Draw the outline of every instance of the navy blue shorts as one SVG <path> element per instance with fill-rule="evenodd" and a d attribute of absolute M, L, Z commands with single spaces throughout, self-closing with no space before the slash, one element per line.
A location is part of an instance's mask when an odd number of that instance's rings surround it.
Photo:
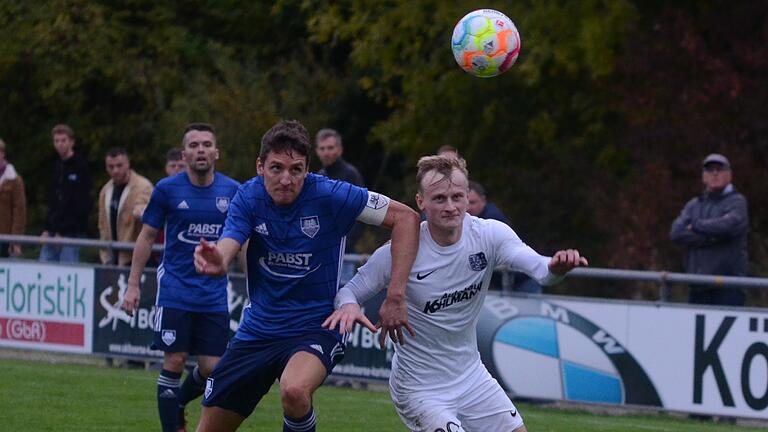
<path fill-rule="evenodd" d="M 269 390 L 272 385 L 281 375 L 290 358 L 297 352 L 307 352 L 316 355 L 325 365 L 327 374 L 330 374 L 333 368 L 344 357 L 344 347 L 330 331 L 316 331 L 292 338 L 263 341 L 246 341 L 235 338 L 230 343 L 225 353 L 208 378 L 202 403 L 205 406 L 215 406 L 232 411 L 244 417 L 248 417 L 262 398 Z"/>
<path fill-rule="evenodd" d="M 155 318 L 154 339 L 152 348 L 167 352 L 184 352 L 194 354 L 220 357 L 226 351 L 229 335 L 229 313 L 193 312 L 166 307 L 158 307 Z"/>

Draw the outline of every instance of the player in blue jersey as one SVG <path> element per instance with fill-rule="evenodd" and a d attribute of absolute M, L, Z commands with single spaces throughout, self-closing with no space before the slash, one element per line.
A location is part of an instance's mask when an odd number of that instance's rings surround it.
<path fill-rule="evenodd" d="M 163 432 L 185 430 L 184 406 L 203 393 L 205 380 L 226 349 L 229 333 L 229 318 L 226 276 L 210 276 L 198 274 L 194 267 L 194 249 L 201 239 L 215 241 L 221 235 L 230 204 L 239 186 L 238 182 L 215 171 L 215 163 L 219 155 L 214 129 L 208 124 L 196 123 L 188 126 L 183 134 L 183 154 L 187 164 L 186 171 L 164 179 L 157 184 L 142 218 L 143 227 L 136 242 L 123 308 L 130 313 L 138 308 L 140 296 L 140 277 L 148 259 L 158 231 L 165 227 L 165 252 L 161 263 L 157 270 L 157 291 L 154 348 L 164 351 L 163 368 L 157 382 L 158 409 Z M 180 386 L 181 376 L 189 354 L 197 354 L 197 365 Z"/>
<path fill-rule="evenodd" d="M 346 235 L 356 221 L 392 228 L 392 275 L 387 296 L 380 311 L 382 332 L 380 339 L 382 346 L 387 333 L 395 342 L 404 343 L 402 327 L 413 333 L 407 320 L 407 310 L 404 302 L 405 286 L 418 246 L 419 217 L 411 208 L 377 193 L 347 183 L 308 173 L 310 142 L 306 129 L 297 121 L 283 121 L 272 127 L 263 137 L 257 167 L 259 175 L 242 185 L 232 203 L 222 236 L 215 246 L 203 240 L 195 252 L 195 265 L 200 273 L 214 275 L 223 274 L 239 249 L 247 240 L 247 272 L 250 301 L 240 326 L 220 362 L 207 380 L 199 431 L 234 431 L 253 410 L 275 381 L 279 379 L 284 418 L 283 431 L 315 431 L 315 416 L 311 397 L 344 354 L 344 344 L 339 333 L 322 328 L 321 324 L 333 310 L 333 301 L 337 291 Z"/>

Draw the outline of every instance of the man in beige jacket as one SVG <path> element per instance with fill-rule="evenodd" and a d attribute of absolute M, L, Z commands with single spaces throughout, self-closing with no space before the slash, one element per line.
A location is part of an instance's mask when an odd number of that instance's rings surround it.
<path fill-rule="evenodd" d="M 0 234 L 10 234 L 19 235 L 24 234 L 26 222 L 26 200 L 23 180 L 17 173 L 13 165 L 7 162 L 5 157 L 6 151 L 6 147 L 5 142 L 0 139 Z M 21 244 L 13 244 L 9 245 L 0 243 L 0 257 L 17 256 L 21 255 Z"/>
<path fill-rule="evenodd" d="M 99 196 L 99 228 L 101 240 L 128 242 L 134 242 L 142 227 L 141 216 L 150 198 L 153 188 L 151 181 L 131 170 L 129 158 L 127 152 L 124 148 L 113 148 L 108 151 L 105 158 L 106 169 L 111 179 L 102 187 Z M 115 264 L 121 266 L 130 265 L 132 255 L 132 251 L 121 251 L 115 254 L 107 250 L 100 250 L 100 257 L 103 264 Z"/>

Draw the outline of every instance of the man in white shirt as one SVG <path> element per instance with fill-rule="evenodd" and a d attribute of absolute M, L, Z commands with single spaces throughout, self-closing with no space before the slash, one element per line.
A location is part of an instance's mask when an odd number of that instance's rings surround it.
<path fill-rule="evenodd" d="M 510 227 L 498 221 L 479 219 L 466 213 L 468 204 L 468 174 L 464 159 L 430 155 L 419 160 L 417 179 L 420 187 L 415 200 L 428 219 L 421 224 L 420 246 L 408 280 L 406 292 L 408 311 L 415 334 L 404 345 L 396 346 L 389 383 L 393 402 L 400 418 L 411 431 L 422 432 L 526 432 L 522 418 L 501 387 L 482 364 L 477 348 L 476 325 L 494 268 L 501 264 L 526 273 L 543 285 L 555 284 L 572 268 L 589 264 L 576 250 L 560 250 L 551 257 L 541 256 L 523 242 Z M 389 281 L 390 258 L 389 245 L 385 244 L 377 250 L 355 276 L 336 296 L 336 310 L 322 325 L 333 330 L 338 326 L 340 333 L 351 332 L 356 321 L 373 331 L 377 331 L 358 306 L 386 287 Z"/>

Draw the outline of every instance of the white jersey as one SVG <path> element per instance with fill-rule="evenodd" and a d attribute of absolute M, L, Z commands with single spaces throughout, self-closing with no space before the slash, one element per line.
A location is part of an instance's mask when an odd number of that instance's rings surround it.
<path fill-rule="evenodd" d="M 433 240 L 425 222 L 421 223 L 419 251 L 408 279 L 406 293 L 409 321 L 415 332 L 415 337 L 406 336 L 406 345 L 395 345 L 390 384 L 397 391 L 435 390 L 454 386 L 478 367 L 482 367 L 476 341 L 476 325 L 494 268 L 500 265 L 510 266 L 514 270 L 524 272 L 542 284 L 549 285 L 562 279 L 548 271 L 549 257 L 541 256 L 523 242 L 509 226 L 498 221 L 480 219 L 467 214 L 464 219 L 461 239 L 453 245 L 442 247 Z M 349 283 L 337 293 L 336 307 L 349 303 L 362 303 L 389 285 L 391 266 L 390 244 L 386 244 L 377 250 Z"/>

